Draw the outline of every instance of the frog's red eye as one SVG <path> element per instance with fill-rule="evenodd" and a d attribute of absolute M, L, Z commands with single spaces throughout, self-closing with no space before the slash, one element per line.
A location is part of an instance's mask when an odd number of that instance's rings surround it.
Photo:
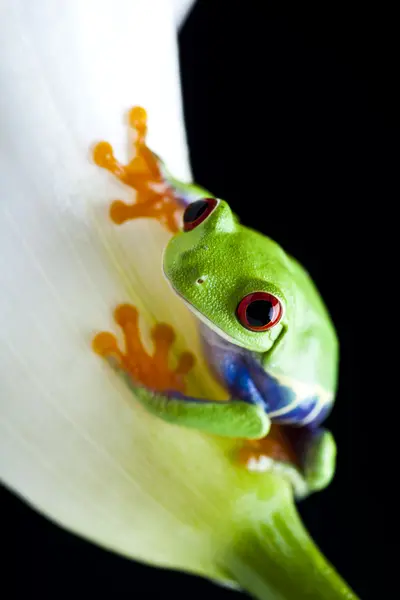
<path fill-rule="evenodd" d="M 196 227 L 205 220 L 218 204 L 217 200 L 213 198 L 206 198 L 195 201 L 188 205 L 183 215 L 183 227 L 184 231 L 190 231 Z"/>
<path fill-rule="evenodd" d="M 270 293 L 264 292 L 255 292 L 247 295 L 242 299 L 237 308 L 237 316 L 241 324 L 246 328 L 252 331 L 265 331 L 276 325 L 281 319 L 283 312 L 283 308 L 279 299 Z"/>

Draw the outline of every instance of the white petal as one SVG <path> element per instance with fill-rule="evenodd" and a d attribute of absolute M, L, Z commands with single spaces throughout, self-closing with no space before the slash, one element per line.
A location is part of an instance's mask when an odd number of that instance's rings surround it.
<path fill-rule="evenodd" d="M 101 138 L 112 142 L 120 158 L 126 160 L 127 143 L 124 116 L 131 105 L 142 104 L 151 116 L 149 142 L 177 176 L 186 179 L 189 173 L 180 99 L 173 9 L 166 0 L 106 0 L 55 2 L 51 0 L 5 0 L 0 9 L 1 62 L 0 153 L 1 204 L 0 209 L 0 365 L 1 399 L 0 471 L 3 482 L 61 525 L 112 549 L 141 559 L 215 574 L 210 555 L 210 538 L 198 524 L 218 518 L 216 505 L 204 494 L 202 514 L 197 501 L 211 461 L 218 486 L 229 462 L 203 437 L 161 424 L 137 406 L 122 384 L 89 349 L 94 331 L 113 328 L 111 312 L 116 304 L 132 300 L 147 318 L 158 305 L 157 319 L 167 319 L 182 331 L 178 346 L 185 350 L 194 338 L 194 322 L 165 284 L 159 266 L 162 247 L 169 236 L 158 223 L 138 222 L 119 228 L 107 222 L 108 204 L 113 198 L 131 198 L 126 190 L 89 162 L 89 147 Z M 192 455 L 182 461 L 189 441 Z M 176 461 L 180 469 L 170 470 Z"/>
<path fill-rule="evenodd" d="M 181 27 L 188 16 L 196 0 L 173 0 L 175 9 L 175 20 L 178 27 Z"/>
<path fill-rule="evenodd" d="M 176 50 L 175 6 L 164 0 L 33 0 L 3 0 L 0 6 L 0 190 L 0 475 L 3 482 L 37 509 L 66 528 L 108 548 L 149 563 L 184 569 L 226 582 L 228 574 L 247 589 L 268 598 L 278 590 L 268 580 L 272 568 L 280 573 L 273 581 L 286 580 L 286 573 L 294 571 L 293 589 L 298 591 L 297 576 L 309 591 L 308 580 L 315 579 L 316 596 L 330 578 L 334 590 L 351 597 L 321 559 L 300 526 L 292 507 L 290 487 L 279 474 L 253 473 L 236 465 L 231 455 L 236 444 L 167 425 L 145 412 L 106 365 L 91 352 L 90 343 L 95 330 L 113 328 L 111 312 L 115 304 L 130 301 L 139 307 L 143 324 L 165 319 L 179 331 L 177 349 L 194 350 L 200 358 L 189 391 L 220 398 L 225 393 L 207 376 L 199 351 L 193 320 L 179 299 L 173 296 L 161 274 L 161 252 L 169 234 L 156 222 L 137 221 L 117 228 L 107 220 L 109 202 L 116 198 L 130 199 L 128 191 L 90 162 L 89 146 L 100 139 L 110 140 L 123 160 L 127 157 L 126 125 L 123 116 L 132 105 L 144 105 L 150 116 L 150 144 L 177 177 L 185 179 L 190 175 L 183 127 Z M 267 459 L 252 463 L 253 469 L 265 471 L 271 465 Z"/>

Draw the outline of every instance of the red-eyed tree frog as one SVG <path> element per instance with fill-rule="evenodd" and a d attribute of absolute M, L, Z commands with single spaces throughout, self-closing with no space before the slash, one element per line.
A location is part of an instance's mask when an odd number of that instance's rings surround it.
<path fill-rule="evenodd" d="M 161 393 L 136 385 L 129 377 L 129 384 L 146 408 L 168 422 L 222 436 L 249 439 L 258 439 L 268 435 L 271 423 L 282 425 L 299 458 L 309 491 L 321 489 L 331 481 L 335 469 L 336 447 L 332 434 L 320 426 L 332 408 L 337 382 L 338 345 L 336 333 L 324 304 L 308 273 L 276 243 L 267 237 L 240 224 L 225 201 L 211 197 L 205 197 L 188 203 L 183 216 L 183 231 L 173 236 L 165 249 L 162 268 L 171 287 L 198 319 L 205 355 L 212 370 L 231 395 L 229 403 L 191 397 L 175 392 Z M 195 188 L 185 191 L 180 187 L 180 199 L 190 198 Z"/>
<path fill-rule="evenodd" d="M 321 426 L 333 406 L 336 391 L 338 368 L 338 341 L 335 329 L 322 299 L 311 278 L 301 265 L 270 238 L 241 224 L 226 202 L 195 186 L 183 184 L 172 177 L 159 159 L 148 151 L 143 142 L 145 127 L 140 130 L 135 120 L 135 125 L 140 134 L 137 148 L 152 167 L 149 172 L 157 175 L 156 183 L 164 182 L 169 195 L 185 207 L 182 230 L 174 234 L 164 250 L 162 269 L 171 287 L 197 318 L 205 356 L 211 369 L 230 394 L 230 401 L 224 401 L 193 397 L 171 390 L 161 392 L 142 385 L 125 372 L 125 379 L 145 408 L 165 421 L 211 434 L 256 441 L 268 435 L 272 423 L 280 425 L 296 454 L 308 493 L 328 486 L 334 474 L 336 457 L 336 446 L 332 434 Z M 109 144 L 102 143 L 97 151 L 96 162 L 130 185 L 136 176 L 132 165 L 125 168 L 117 164 Z M 114 203 L 119 212 L 117 221 L 144 215 L 143 198 L 137 207 Z M 150 211 L 154 211 L 153 186 L 148 185 Z M 135 119 L 139 113 L 132 112 Z"/>

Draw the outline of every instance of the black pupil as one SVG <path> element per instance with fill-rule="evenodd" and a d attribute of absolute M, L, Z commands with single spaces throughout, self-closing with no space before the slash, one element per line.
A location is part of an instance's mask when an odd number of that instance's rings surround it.
<path fill-rule="evenodd" d="M 273 313 L 274 311 L 272 303 L 266 300 L 255 300 L 249 304 L 246 310 L 246 314 L 247 320 L 249 325 L 255 327 L 261 327 L 266 325 L 272 321 L 273 317 Z"/>
<path fill-rule="evenodd" d="M 204 213 L 208 206 L 208 200 L 197 200 L 188 205 L 184 213 L 183 219 L 185 223 L 191 223 L 195 221 Z"/>

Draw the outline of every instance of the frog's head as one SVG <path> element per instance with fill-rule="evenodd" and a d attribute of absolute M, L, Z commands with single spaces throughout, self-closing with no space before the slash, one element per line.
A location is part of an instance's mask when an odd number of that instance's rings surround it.
<path fill-rule="evenodd" d="M 268 238 L 241 225 L 226 202 L 212 198 L 206 198 L 194 202 L 187 207 L 184 214 L 184 231 L 171 238 L 164 252 L 163 263 L 164 274 L 175 292 L 184 300 L 195 315 L 223 337 L 233 343 L 253 351 L 262 352 L 268 351 L 282 332 L 286 331 L 293 295 L 289 259 L 280 246 Z"/>

